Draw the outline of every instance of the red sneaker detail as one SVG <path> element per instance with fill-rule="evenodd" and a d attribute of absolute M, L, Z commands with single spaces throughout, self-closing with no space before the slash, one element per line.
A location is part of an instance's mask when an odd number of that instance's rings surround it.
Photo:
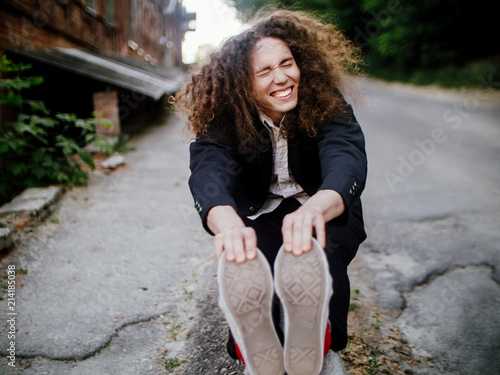
<path fill-rule="evenodd" d="M 324 356 L 326 356 L 327 355 L 331 345 L 331 334 L 329 324 L 327 324 L 325 336 L 324 349 Z M 237 350 L 239 349 L 236 346 Z"/>
<path fill-rule="evenodd" d="M 235 342 L 235 347 L 236 353 L 239 359 L 245 364 L 245 361 L 239 348 L 237 344 Z"/>

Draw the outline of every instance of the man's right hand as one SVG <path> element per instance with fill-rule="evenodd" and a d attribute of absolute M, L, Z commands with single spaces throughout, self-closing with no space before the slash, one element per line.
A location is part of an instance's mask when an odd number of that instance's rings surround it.
<path fill-rule="evenodd" d="M 207 218 L 207 224 L 211 231 L 215 234 L 214 245 L 216 260 L 218 261 L 224 251 L 227 260 L 242 263 L 247 260 L 254 259 L 256 255 L 257 241 L 256 233 L 254 229 L 246 226 L 232 206 L 216 206 L 209 210 Z"/>

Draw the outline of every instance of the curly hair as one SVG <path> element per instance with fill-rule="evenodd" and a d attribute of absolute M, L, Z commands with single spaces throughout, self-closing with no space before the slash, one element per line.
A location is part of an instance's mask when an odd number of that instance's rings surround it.
<path fill-rule="evenodd" d="M 300 132 L 315 136 L 317 124 L 343 110 L 344 102 L 342 92 L 350 86 L 347 71 L 351 68 L 356 68 L 358 62 L 357 51 L 338 29 L 333 26 L 322 22 L 303 12 L 284 10 L 276 10 L 267 15 L 258 17 L 251 27 L 240 34 L 229 39 L 201 65 L 192 70 L 187 84 L 176 96 L 174 102 L 178 111 L 187 121 L 188 130 L 196 136 L 207 135 L 208 131 L 214 128 L 241 144 L 247 144 L 258 133 L 252 123 L 260 108 L 252 92 L 251 56 L 253 49 L 257 42 L 263 38 L 270 37 L 282 40 L 290 49 L 301 74 L 298 102 L 293 115 L 283 124 L 285 136 L 292 138 Z"/>

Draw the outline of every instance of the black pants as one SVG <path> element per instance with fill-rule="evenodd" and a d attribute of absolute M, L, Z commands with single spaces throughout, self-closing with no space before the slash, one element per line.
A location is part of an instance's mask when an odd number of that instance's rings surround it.
<path fill-rule="evenodd" d="M 335 240 L 339 230 L 329 232 L 329 225 L 326 225 L 326 245 L 325 250 L 333 283 L 333 289 L 334 293 L 330 301 L 329 310 L 329 318 L 332 325 L 331 336 L 331 349 L 335 351 L 344 349 L 347 344 L 347 317 L 350 300 L 350 285 L 347 273 L 347 267 L 353 256 L 353 251 L 348 251 Z M 279 250 L 283 243 L 281 231 L 284 216 L 298 209 L 302 205 L 295 199 L 289 198 L 283 200 L 279 206 L 273 212 L 261 215 L 255 220 L 243 218 L 246 225 L 255 229 L 257 236 L 258 247 L 264 255 L 273 269 L 275 259 Z M 278 335 L 283 344 L 283 333 L 280 328 L 280 315 L 279 300 L 275 295 L 273 303 L 273 320 Z M 231 334 L 226 348 L 231 357 L 236 358 L 233 339 Z"/>

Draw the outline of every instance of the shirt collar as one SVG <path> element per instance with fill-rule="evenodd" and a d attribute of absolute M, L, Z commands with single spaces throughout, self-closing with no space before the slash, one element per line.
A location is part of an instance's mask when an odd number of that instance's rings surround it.
<path fill-rule="evenodd" d="M 275 126 L 273 121 L 270 117 L 265 114 L 261 112 L 259 112 L 259 115 L 260 119 L 265 126 L 269 128 L 279 129 L 279 127 Z M 286 116 L 286 113 L 281 120 L 280 125 L 282 124 Z"/>

